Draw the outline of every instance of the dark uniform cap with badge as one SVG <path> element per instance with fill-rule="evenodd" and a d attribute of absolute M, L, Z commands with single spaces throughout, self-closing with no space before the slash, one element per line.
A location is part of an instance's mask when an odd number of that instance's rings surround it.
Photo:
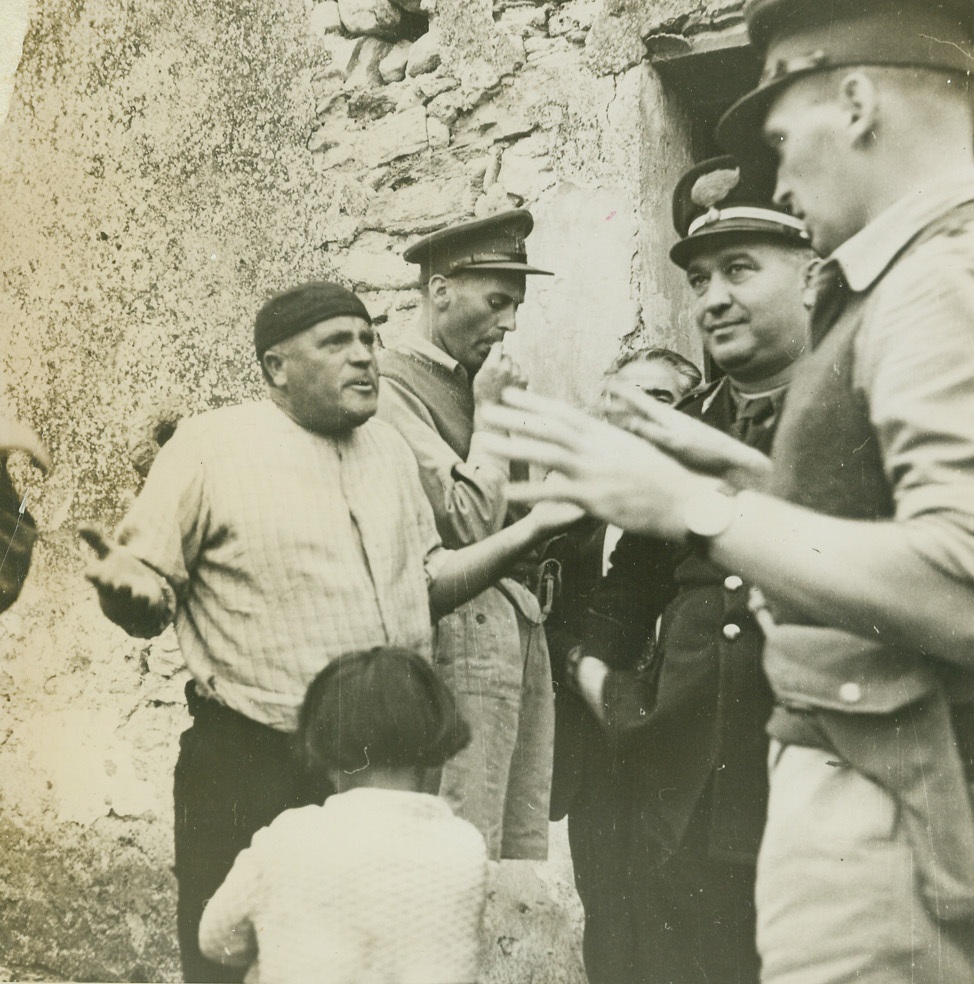
<path fill-rule="evenodd" d="M 531 213 L 525 209 L 516 209 L 485 218 L 461 223 L 436 231 L 408 247 L 403 255 L 407 262 L 419 264 L 421 281 L 426 284 L 433 275 L 449 276 L 462 270 L 506 270 L 524 274 L 552 275 L 551 273 L 528 265 L 525 241 L 535 225 Z"/>
<path fill-rule="evenodd" d="M 678 182 L 673 195 L 673 220 L 676 230 L 683 238 L 672 247 L 669 257 L 679 266 L 685 269 L 697 251 L 724 237 L 770 237 L 798 247 L 809 247 L 809 237 L 802 222 L 793 216 L 776 208 L 771 201 L 772 182 L 770 176 L 753 170 L 744 171 L 733 156 L 723 156 L 701 162 L 689 169 Z"/>
<path fill-rule="evenodd" d="M 717 126 L 717 138 L 724 147 L 742 157 L 752 154 L 761 141 L 761 128 L 774 99 L 795 79 L 816 72 L 859 65 L 880 65 L 932 69 L 967 76 L 974 67 L 974 0 L 751 0 L 745 5 L 744 15 L 752 45 L 764 56 L 764 68 L 757 87 L 737 101 L 725 114 Z"/>

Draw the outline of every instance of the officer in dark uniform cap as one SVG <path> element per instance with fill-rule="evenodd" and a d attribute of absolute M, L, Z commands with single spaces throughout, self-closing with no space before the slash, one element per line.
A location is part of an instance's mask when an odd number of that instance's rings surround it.
<path fill-rule="evenodd" d="M 803 222 L 772 204 L 773 175 L 758 172 L 753 167 L 743 171 L 736 158 L 727 155 L 702 162 L 691 167 L 680 179 L 674 191 L 672 207 L 674 227 L 682 238 L 670 249 L 670 259 L 684 270 L 694 255 L 723 241 L 745 238 L 768 238 L 807 248 L 809 237 Z"/>
<path fill-rule="evenodd" d="M 773 703 L 760 665 L 761 635 L 746 606 L 747 588 L 737 571 L 702 559 L 686 547 L 625 532 L 614 552 L 612 567 L 591 596 L 574 665 L 576 686 L 616 743 L 617 757 L 603 756 L 600 775 L 593 766 L 570 811 L 570 834 L 580 895 L 586 911 L 584 955 L 591 984 L 706 984 L 758 984 L 759 962 L 755 947 L 754 872 L 767 798 L 767 740 L 764 730 Z M 813 257 L 802 223 L 771 204 L 768 183 L 741 168 L 733 157 L 721 157 L 692 166 L 679 181 L 673 194 L 673 221 L 680 238 L 669 255 L 686 272 L 694 298 L 692 307 L 704 347 L 726 376 L 680 405 L 691 416 L 767 454 L 788 381 L 806 342 L 807 312 L 802 303 L 803 272 Z M 633 673 L 660 620 L 651 673 Z"/>
<path fill-rule="evenodd" d="M 501 528 L 507 520 L 506 488 L 508 467 L 483 451 L 482 407 L 498 400 L 505 386 L 525 384 L 521 374 L 499 343 L 517 326 L 517 310 L 524 298 L 527 275 L 548 273 L 528 263 L 525 242 L 535 223 L 529 210 L 520 209 L 447 227 L 422 238 L 404 252 L 405 261 L 418 265 L 422 296 L 416 328 L 396 348 L 380 352 L 379 416 L 397 428 L 414 450 L 444 545 L 452 549 L 480 540 Z M 443 678 L 450 685 L 473 732 L 471 745 L 443 767 L 440 792 L 456 813 L 482 830 L 492 858 L 542 859 L 546 857 L 554 714 L 548 654 L 537 599 L 525 586 L 509 576 L 439 622 L 436 635 L 436 661 Z"/>

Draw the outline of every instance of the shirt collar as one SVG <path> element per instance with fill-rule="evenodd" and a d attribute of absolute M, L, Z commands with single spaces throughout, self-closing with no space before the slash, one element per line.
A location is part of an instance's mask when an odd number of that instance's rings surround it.
<path fill-rule="evenodd" d="M 739 391 L 729 380 L 728 385 L 730 396 L 738 414 L 747 402 L 759 399 L 769 399 L 775 412 L 778 413 L 788 387 L 786 383 L 767 391 L 759 393 L 746 393 Z"/>
<path fill-rule="evenodd" d="M 435 345 L 425 337 L 419 336 L 412 336 L 403 340 L 400 347 L 405 350 L 411 351 L 445 368 L 452 374 L 461 374 L 466 380 L 467 376 L 466 370 L 449 354 Z"/>
<path fill-rule="evenodd" d="M 974 168 L 966 167 L 924 185 L 892 204 L 875 219 L 834 251 L 830 259 L 841 267 L 846 282 L 855 293 L 865 291 L 880 277 L 904 248 L 933 221 L 952 209 L 974 199 Z"/>
<path fill-rule="evenodd" d="M 726 392 L 735 412 L 739 413 L 744 404 L 749 400 L 766 397 L 770 399 L 776 413 L 780 411 L 781 405 L 788 387 L 787 383 L 763 393 L 745 394 L 738 391 L 728 377 L 724 376 L 703 402 L 702 407 L 703 412 L 707 412 L 721 394 Z"/>

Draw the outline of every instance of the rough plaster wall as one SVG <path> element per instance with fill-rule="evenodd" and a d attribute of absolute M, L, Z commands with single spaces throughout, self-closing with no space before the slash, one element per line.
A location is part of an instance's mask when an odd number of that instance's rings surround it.
<path fill-rule="evenodd" d="M 308 277 L 339 277 L 359 288 L 391 343 L 409 329 L 416 300 L 400 250 L 411 238 L 445 222 L 524 203 L 536 213 L 531 257 L 558 274 L 548 282 L 536 278 L 511 345 L 539 389 L 587 402 L 620 342 L 642 334 L 693 355 L 693 340 L 681 323 L 682 286 L 659 252 L 670 240 L 668 190 L 686 158 L 679 117 L 643 60 L 640 32 L 685 6 L 676 2 L 409 0 L 414 13 L 368 36 L 341 26 L 355 0 L 186 0 L 46 0 L 33 11 L 9 116 L 0 133 L 0 327 L 5 409 L 36 426 L 55 455 L 57 471 L 43 483 L 20 461 L 16 475 L 44 532 L 24 595 L 0 622 L 0 979 L 178 980 L 174 933 L 170 785 L 178 732 L 188 723 L 180 692 L 186 675 L 171 631 L 149 644 L 131 640 L 104 620 L 85 581 L 74 526 L 84 519 L 113 525 L 134 493 L 159 433 L 182 414 L 261 393 L 249 339 L 254 309 L 265 294 Z M 570 886 L 563 832 L 551 866 L 502 865 L 488 916 L 488 981 L 580 982 L 578 907 Z"/>

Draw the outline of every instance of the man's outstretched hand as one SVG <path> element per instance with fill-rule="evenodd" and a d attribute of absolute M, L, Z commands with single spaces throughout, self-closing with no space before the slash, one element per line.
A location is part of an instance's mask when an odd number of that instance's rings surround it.
<path fill-rule="evenodd" d="M 107 538 L 100 529 L 92 525 L 79 526 L 79 537 L 95 551 L 96 558 L 88 566 L 84 576 L 97 588 L 101 608 L 106 617 L 124 629 L 128 634 L 138 638 L 150 638 L 159 634 L 172 619 L 175 612 L 175 596 L 167 582 L 126 548 Z"/>
<path fill-rule="evenodd" d="M 731 436 L 656 400 L 636 388 L 610 383 L 608 390 L 612 407 L 609 421 L 650 442 L 691 470 L 718 478 L 737 488 L 762 490 L 771 472 L 771 462 L 767 456 Z"/>
<path fill-rule="evenodd" d="M 508 492 L 510 500 L 531 503 L 549 499 L 574 503 L 602 519 L 630 531 L 671 539 L 682 539 L 686 531 L 682 508 L 687 496 L 719 484 L 716 479 L 696 473 L 644 439 L 561 402 L 523 391 L 510 389 L 504 392 L 503 404 L 485 408 L 484 414 L 499 433 L 485 435 L 485 443 L 491 453 L 511 459 L 525 461 L 553 471 L 544 481 L 510 485 Z"/>

